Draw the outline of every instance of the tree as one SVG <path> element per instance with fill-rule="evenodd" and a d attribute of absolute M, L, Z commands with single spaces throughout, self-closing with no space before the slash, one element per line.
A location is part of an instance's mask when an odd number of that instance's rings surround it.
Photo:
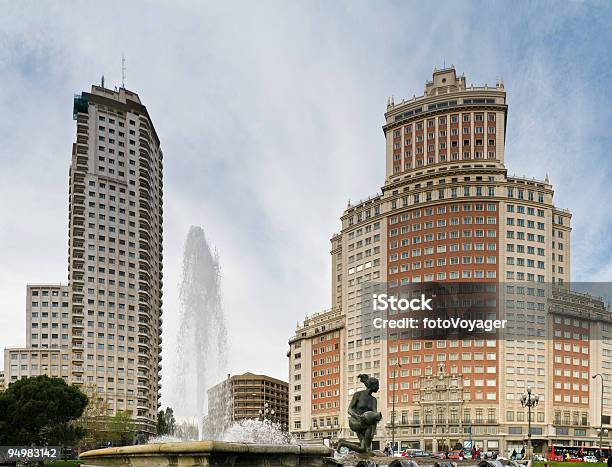
<path fill-rule="evenodd" d="M 80 446 L 84 448 L 91 449 L 105 445 L 107 440 L 107 423 L 109 419 L 108 413 L 109 405 L 107 401 L 98 394 L 96 385 L 91 385 L 87 387 L 87 394 L 89 394 L 89 402 L 80 418 L 73 423 L 84 430 L 84 435 L 80 442 Z"/>
<path fill-rule="evenodd" d="M 21 379 L 10 384 L 5 392 L 0 393 L 0 445 L 74 445 L 83 434 L 83 429 L 70 422 L 81 416 L 88 402 L 88 398 L 77 387 L 68 385 L 62 378 L 50 378 L 46 375 Z"/>
<path fill-rule="evenodd" d="M 168 407 L 165 412 L 163 409 L 158 412 L 157 423 L 157 427 L 156 431 L 158 436 L 168 435 L 172 436 L 175 435 L 176 427 L 176 421 L 171 407 Z"/>
<path fill-rule="evenodd" d="M 163 409 L 158 412 L 157 421 L 156 431 L 158 436 L 162 436 L 167 434 L 168 429 L 167 428 L 164 409 L 163 411 Z"/>
<path fill-rule="evenodd" d="M 132 415 L 131 411 L 117 411 L 115 415 L 108 420 L 108 430 L 107 434 L 109 439 L 113 442 L 113 445 L 131 445 L 133 441 L 136 430 L 132 419 Z"/>
<path fill-rule="evenodd" d="M 173 435 L 175 434 L 176 426 L 176 422 L 175 418 L 173 414 L 173 410 L 170 406 L 166 409 L 165 416 L 165 422 L 167 429 L 167 435 Z"/>

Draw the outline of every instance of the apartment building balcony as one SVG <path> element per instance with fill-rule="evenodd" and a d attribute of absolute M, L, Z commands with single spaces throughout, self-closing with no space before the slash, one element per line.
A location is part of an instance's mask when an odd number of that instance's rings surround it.
<path fill-rule="evenodd" d="M 87 147 L 83 145 L 77 145 L 76 164 L 77 172 L 87 172 L 88 162 Z"/>
<path fill-rule="evenodd" d="M 141 168 L 146 170 L 150 172 L 152 169 L 150 162 L 148 157 L 145 156 L 141 153 L 139 157 L 139 161 L 140 165 Z"/>
<path fill-rule="evenodd" d="M 141 172 L 139 175 L 139 181 L 140 187 L 145 189 L 148 191 L 150 191 L 151 190 L 150 179 L 149 177 L 141 175 L 143 174 Z"/>
<path fill-rule="evenodd" d="M 76 221 L 85 221 L 85 214 L 84 209 L 78 209 L 75 205 L 75 208 L 73 208 L 73 220 Z"/>
<path fill-rule="evenodd" d="M 139 172 L 139 176 L 149 182 L 149 183 L 153 181 L 153 177 L 151 172 L 148 166 L 144 165 L 140 167 Z"/>
<path fill-rule="evenodd" d="M 142 277 L 146 271 L 145 270 L 141 270 L 140 272 L 139 279 L 138 277 L 139 288 L 144 289 L 148 287 L 150 283 L 150 278 L 148 277 Z"/>
<path fill-rule="evenodd" d="M 150 238 L 148 235 L 144 235 L 144 234 L 139 236 L 139 247 L 142 248 L 147 248 L 147 249 L 151 247 L 150 240 L 149 242 Z"/>
<path fill-rule="evenodd" d="M 139 254 L 139 259 L 141 259 L 146 260 L 150 265 L 151 260 L 151 256 L 148 250 L 143 248 L 139 248 L 138 250 Z"/>
<path fill-rule="evenodd" d="M 84 228 L 84 224 L 75 222 L 72 227 L 72 238 L 84 241 L 84 233 L 85 229 Z"/>
<path fill-rule="evenodd" d="M 72 304 L 73 302 L 73 307 L 78 307 L 82 308 L 84 306 L 84 302 L 82 298 L 78 297 L 73 297 Z"/>
<path fill-rule="evenodd" d="M 77 122 L 77 129 L 76 127 L 77 139 L 79 136 L 83 137 L 87 137 L 88 135 L 88 125 L 86 122 L 82 123 L 83 122 Z M 84 141 L 87 142 L 87 141 L 88 140 Z"/>
<path fill-rule="evenodd" d="M 84 127 L 80 126 L 77 126 L 77 144 L 81 144 L 86 145 L 88 144 L 88 134 L 87 130 L 79 132 L 79 127 L 82 129 Z"/>
<path fill-rule="evenodd" d="M 80 96 L 75 96 L 75 103 L 77 103 L 75 110 L 76 110 L 75 117 L 78 125 L 88 128 L 87 100 Z M 77 98 L 79 99 L 77 102 Z"/>
<path fill-rule="evenodd" d="M 73 198 L 75 204 L 83 204 L 85 201 L 85 197 L 84 193 L 79 192 L 75 190 L 76 191 L 72 194 Z"/>
<path fill-rule="evenodd" d="M 140 186 L 139 189 L 140 198 L 143 199 L 151 199 L 151 195 L 149 190 L 144 187 Z"/>
<path fill-rule="evenodd" d="M 147 289 L 141 288 L 140 288 L 138 292 L 139 292 L 140 300 L 149 301 L 151 300 L 151 296 Z"/>
<path fill-rule="evenodd" d="M 77 309 L 73 309 L 72 316 L 73 323 L 75 321 L 83 322 L 82 321 L 84 314 L 82 308 L 83 307 Z"/>
<path fill-rule="evenodd" d="M 85 166 L 77 166 L 77 170 L 74 171 L 74 179 L 72 183 L 75 193 L 84 194 L 85 190 L 85 174 L 87 167 Z M 81 207 L 81 204 L 76 204 L 75 207 Z"/>
<path fill-rule="evenodd" d="M 145 148 L 145 149 L 150 151 L 151 149 L 151 147 L 148 138 L 147 138 L 141 134 L 141 135 L 139 138 L 140 149 L 141 148 Z M 142 130 L 141 133 L 143 133 Z"/>
<path fill-rule="evenodd" d="M 74 274 L 72 278 L 73 285 L 82 284 L 80 285 L 84 284 L 84 276 L 81 274 Z"/>
<path fill-rule="evenodd" d="M 84 373 L 84 367 L 82 366 L 73 365 L 71 369 L 71 372 L 74 374 L 80 374 Z"/>
<path fill-rule="evenodd" d="M 82 241 L 74 240 L 72 245 L 73 251 L 74 253 L 78 253 L 83 254 L 85 250 L 84 248 L 84 244 Z"/>
<path fill-rule="evenodd" d="M 139 220 L 139 225 L 138 223 L 139 229 L 140 231 L 144 231 L 147 232 L 151 230 L 151 225 L 148 219 L 143 217 L 142 216 Z"/>

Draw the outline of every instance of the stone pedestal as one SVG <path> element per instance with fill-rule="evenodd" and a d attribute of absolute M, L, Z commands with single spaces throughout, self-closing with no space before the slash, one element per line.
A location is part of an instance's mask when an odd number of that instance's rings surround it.
<path fill-rule="evenodd" d="M 200 441 L 194 442 L 166 443 L 110 448 L 88 451 L 79 456 L 84 467 L 158 467 L 196 467 L 220 466 L 253 467 L 328 467 L 335 464 L 331 461 L 332 449 L 322 445 L 270 445 L 234 443 L 215 441 Z"/>

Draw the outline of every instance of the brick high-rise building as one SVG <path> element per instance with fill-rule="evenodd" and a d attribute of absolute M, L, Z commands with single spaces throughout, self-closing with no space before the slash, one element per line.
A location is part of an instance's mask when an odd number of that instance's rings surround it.
<path fill-rule="evenodd" d="M 542 397 L 532 419 L 532 436 L 536 452 L 551 442 L 593 444 L 599 424 L 599 385 L 590 376 L 601 372 L 608 383 L 612 381 L 605 349 L 610 328 L 610 311 L 601 300 L 567 291 L 570 275 L 570 211 L 555 207 L 551 182 L 508 175 L 504 162 L 508 108 L 504 84 L 475 87 L 451 68 L 434 71 L 432 80 L 425 83 L 424 95 L 396 103 L 390 98 L 385 114 L 386 176 L 380 192 L 359 203 L 349 205 L 341 216 L 342 230 L 331 238 L 332 274 L 332 305 L 341 327 L 338 426 L 317 414 L 318 404 L 314 397 L 321 389 L 305 383 L 317 372 L 315 354 L 304 355 L 301 325 L 290 340 L 290 430 L 303 440 L 334 436 L 350 437 L 346 409 L 354 390 L 363 389 L 357 375 L 364 372 L 379 378 L 382 390 L 376 396 L 383 415 L 374 442 L 381 446 L 394 439 L 400 448 L 447 449 L 470 439 L 487 451 L 520 450 L 527 437 L 526 411 L 519 402 L 528 385 Z M 395 329 L 382 337 L 369 335 L 364 309 L 371 308 L 371 295 L 382 284 L 389 295 L 409 285 L 432 283 L 478 282 L 492 285 L 498 295 L 497 305 L 507 315 L 509 336 L 503 339 L 462 339 L 432 340 L 417 338 Z M 604 412 L 612 411 L 609 396 L 605 395 Z M 313 328 L 308 319 L 303 328 Z"/>
<path fill-rule="evenodd" d="M 295 335 L 289 340 L 290 348 L 288 353 L 289 363 L 289 396 L 292 409 L 289 413 L 289 427 L 295 437 L 302 440 L 308 440 L 338 437 L 340 430 L 340 421 L 345 413 L 341 411 L 342 404 L 341 381 L 341 358 L 344 346 L 344 318 L 339 307 L 310 315 L 297 327 Z"/>
<path fill-rule="evenodd" d="M 154 432 L 160 392 L 162 301 L 162 154 L 160 142 L 146 108 L 136 94 L 123 88 L 115 91 L 92 85 L 91 92 L 84 92 L 74 98 L 74 119 L 76 123 L 76 141 L 73 145 L 69 184 L 68 285 L 27 285 L 27 324 L 26 349 L 5 349 L 5 368 L 7 384 L 21 377 L 45 374 L 62 378 L 105 400 L 111 415 L 120 410 L 131 412 L 136 423 L 144 430 Z"/>

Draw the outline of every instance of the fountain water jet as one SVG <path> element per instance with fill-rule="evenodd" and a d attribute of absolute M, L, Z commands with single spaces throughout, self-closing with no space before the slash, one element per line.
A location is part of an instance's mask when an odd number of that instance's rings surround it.
<path fill-rule="evenodd" d="M 180 288 L 180 324 L 177 340 L 178 361 L 177 366 L 175 400 L 177 404 L 175 409 L 178 415 L 198 418 L 199 438 L 207 434 L 202 432 L 201 420 L 206 410 L 207 394 L 206 390 L 225 376 L 227 369 L 228 342 L 226 325 L 221 303 L 220 286 L 220 271 L 218 255 L 211 248 L 201 227 L 193 226 L 189 230 L 184 250 L 182 282 Z"/>

